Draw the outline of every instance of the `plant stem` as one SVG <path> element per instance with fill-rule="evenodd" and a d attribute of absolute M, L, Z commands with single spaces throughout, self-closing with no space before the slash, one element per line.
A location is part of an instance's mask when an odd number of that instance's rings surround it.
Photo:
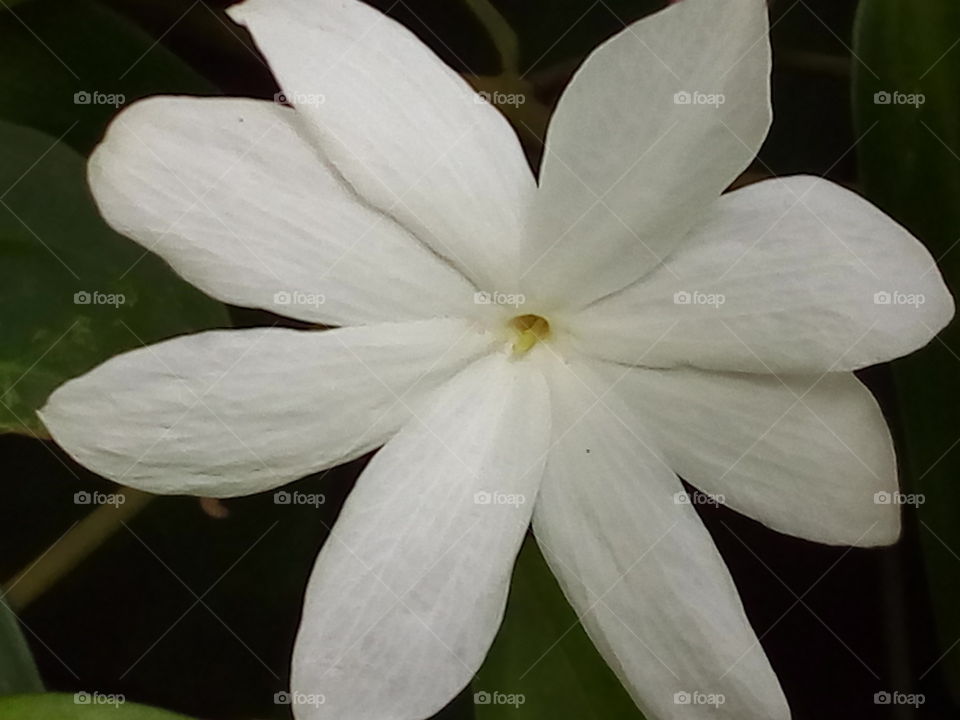
<path fill-rule="evenodd" d="M 517 36 L 513 29 L 503 16 L 489 0 L 465 0 L 468 6 L 487 31 L 500 55 L 503 74 L 519 75 L 519 44 Z"/>
<path fill-rule="evenodd" d="M 3 586 L 7 589 L 4 596 L 9 606 L 16 612 L 20 611 L 58 582 L 121 528 L 123 524 L 141 511 L 156 496 L 127 488 L 118 488 L 116 494 L 124 500 L 115 504 L 102 505 L 76 523 L 29 565 Z"/>

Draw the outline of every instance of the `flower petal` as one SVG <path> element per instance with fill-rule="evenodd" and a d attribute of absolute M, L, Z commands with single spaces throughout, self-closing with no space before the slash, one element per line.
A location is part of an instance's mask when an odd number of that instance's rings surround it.
<path fill-rule="evenodd" d="M 902 356 L 924 346 L 953 317 L 954 303 L 928 251 L 902 227 L 857 195 L 820 178 L 798 176 L 758 183 L 721 197 L 712 212 L 669 261 L 634 286 L 598 302 L 570 321 L 570 329 L 582 351 L 619 362 L 652 366 L 692 365 L 703 368 L 744 372 L 818 374 L 829 371 L 849 371 Z"/>
<path fill-rule="evenodd" d="M 422 415 L 413 419 L 376 455 L 359 480 L 321 552 L 311 578 L 293 660 L 292 690 L 303 695 L 323 696 L 324 703 L 297 709 L 298 720 L 418 720 L 435 714 L 467 684 L 480 665 L 502 619 L 513 562 L 526 531 L 540 480 L 549 437 L 549 400 L 544 379 L 528 361 L 512 362 L 492 355 L 472 365 L 433 398 Z"/>
<path fill-rule="evenodd" d="M 268 489 L 359 456 L 385 442 L 411 415 L 411 406 L 469 362 L 491 348 L 491 337 L 462 320 L 434 320 L 319 331 L 300 331 L 280 328 L 212 331 L 170 340 L 117 356 L 87 374 L 64 384 L 53 393 L 39 415 L 55 440 L 79 463 L 118 483 L 162 494 L 194 494 L 219 497 L 237 496 Z"/>
<path fill-rule="evenodd" d="M 658 264 L 676 245 L 701 214 L 751 162 L 767 133 L 771 115 L 769 96 L 770 53 L 766 4 L 763 0 L 686 0 L 626 28 L 591 54 L 565 90 L 549 126 L 532 223 L 533 238 L 524 251 L 525 287 L 537 292 L 543 304 L 572 303 L 575 308 L 624 287 Z"/>
<path fill-rule="evenodd" d="M 353 0 L 315 2 L 311 0 L 248 0 L 227 10 L 229 15 L 250 30 L 290 101 L 305 118 L 307 130 L 344 176 L 368 202 L 400 222 L 485 289 L 511 292 L 510 278 L 516 275 L 516 246 L 536 184 L 516 136 L 503 116 L 487 103 L 407 29 L 368 5 Z"/>
<path fill-rule="evenodd" d="M 602 384 L 585 365 L 573 364 L 553 372 L 550 385 L 555 443 L 550 453 L 534 515 L 534 530 L 544 555 L 594 643 L 649 719 L 786 720 L 790 715 L 779 684 L 745 615 L 732 580 L 712 540 L 691 506 L 676 501 L 684 486 L 649 444 L 649 434 L 636 434 L 639 423 L 613 393 L 604 396 Z M 723 695 L 721 704 L 684 702 L 684 692 Z"/>
<path fill-rule="evenodd" d="M 159 97 L 137 102 L 118 116 L 90 160 L 90 187 L 104 217 L 116 229 L 162 257 L 188 281 L 224 302 L 264 309 L 306 321 L 337 325 L 436 317 L 446 312 L 463 315 L 472 309 L 473 289 L 469 282 L 388 217 L 364 204 L 300 134 L 296 112 L 273 103 L 246 99 Z"/>
<path fill-rule="evenodd" d="M 881 412 L 871 393 L 850 373 L 833 373 L 818 377 L 791 376 L 782 380 L 769 375 L 722 374 L 690 369 L 655 370 L 604 364 L 601 375 L 611 384 L 616 383 L 613 391 L 641 417 L 657 418 L 647 426 L 670 466 L 689 482 L 738 511 L 756 519 L 774 529 L 822 543 L 867 546 L 893 543 L 899 535 L 899 508 L 892 496 L 898 491 L 896 465 L 891 437 Z"/>

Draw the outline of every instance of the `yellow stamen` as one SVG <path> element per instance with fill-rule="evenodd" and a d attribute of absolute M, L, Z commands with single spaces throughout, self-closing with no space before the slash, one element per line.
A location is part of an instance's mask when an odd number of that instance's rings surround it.
<path fill-rule="evenodd" d="M 530 314 L 516 316 L 510 321 L 510 325 L 517 335 L 512 346 L 513 354 L 521 355 L 529 351 L 537 342 L 545 340 L 549 337 L 550 331 L 549 322 L 541 316 Z"/>

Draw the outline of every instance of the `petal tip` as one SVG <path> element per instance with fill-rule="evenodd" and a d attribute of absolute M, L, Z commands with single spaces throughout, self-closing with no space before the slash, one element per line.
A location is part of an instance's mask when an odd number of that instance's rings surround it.
<path fill-rule="evenodd" d="M 835 536 L 831 538 L 819 538 L 815 540 L 825 544 L 866 549 L 887 547 L 895 544 L 900 540 L 902 526 L 900 509 L 898 504 L 890 501 L 890 496 L 899 495 L 899 491 L 878 491 L 870 500 L 876 509 L 872 524 L 864 530 L 861 525 L 847 524 L 842 528 L 838 528 Z M 887 496 L 886 500 L 882 499 L 883 494 Z"/>
<path fill-rule="evenodd" d="M 252 8 L 253 0 L 242 0 L 224 9 L 225 14 L 234 22 L 242 26 L 246 26 L 246 19 L 249 15 Z"/>
<path fill-rule="evenodd" d="M 65 386 L 60 384 L 48 397 L 43 406 L 35 411 L 36 415 L 40 420 L 47 431 L 48 435 L 56 442 L 59 433 L 57 429 L 58 424 L 57 419 L 59 415 L 57 396 L 61 389 Z"/>

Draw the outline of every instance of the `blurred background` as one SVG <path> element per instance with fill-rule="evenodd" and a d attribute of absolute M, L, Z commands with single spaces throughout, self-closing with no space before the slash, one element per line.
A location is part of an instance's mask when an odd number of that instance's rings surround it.
<path fill-rule="evenodd" d="M 152 498 L 120 489 L 82 469 L 47 439 L 34 413 L 55 386 L 116 354 L 165 337 L 215 327 L 273 324 L 277 317 L 218 304 L 185 285 L 160 261 L 105 227 L 91 204 L 83 175 L 85 158 L 120 108 L 152 94 L 236 95 L 273 99 L 279 88 L 246 32 L 226 18 L 222 0 L 0 0 L 0 548 L 0 581 L 8 609 L 0 607 L 0 694 L 68 693 L 35 700 L 0 700 L 0 718 L 171 718 L 133 705 L 140 703 L 207 720 L 291 717 L 283 698 L 303 591 L 313 560 L 367 457 L 287 488 L 318 496 L 313 504 L 278 503 L 272 493 L 217 503 L 188 498 Z M 898 443 L 903 489 L 920 499 L 903 509 L 905 529 L 900 544 L 880 551 L 827 547 L 776 534 L 724 508 L 697 505 L 732 571 L 750 617 L 797 718 L 960 718 L 960 338 L 955 323 L 924 351 L 861 375 L 881 401 Z M 944 0 L 771 0 L 774 126 L 758 159 L 738 183 L 799 172 L 821 175 L 855 189 L 913 231 L 931 249 L 956 296 L 960 290 L 960 115 L 960 3 Z M 372 3 L 408 27 L 479 90 L 523 95 L 524 102 L 503 105 L 536 168 L 549 111 L 573 71 L 595 45 L 666 3 L 650 0 L 376 0 Z M 506 622 L 477 680 L 440 717 L 520 720 L 642 718 L 587 641 L 529 540 L 516 570 Z M 493 689 L 525 696 L 521 706 L 475 704 L 473 692 Z M 74 703 L 77 691 L 126 699 L 122 706 Z M 124 303 L 90 302 L 93 291 L 124 296 Z"/>

